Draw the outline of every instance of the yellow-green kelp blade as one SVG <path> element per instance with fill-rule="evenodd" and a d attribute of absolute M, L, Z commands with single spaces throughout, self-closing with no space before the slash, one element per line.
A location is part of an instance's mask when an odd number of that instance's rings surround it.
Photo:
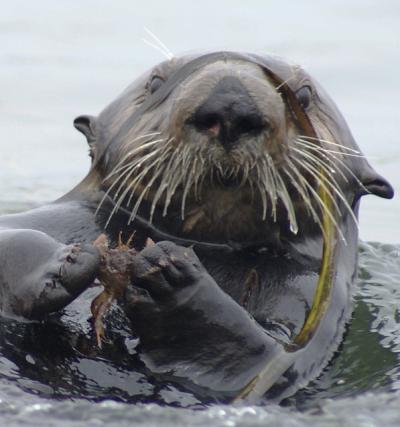
<path fill-rule="evenodd" d="M 326 212 L 330 209 L 332 204 L 331 200 L 324 188 L 321 185 L 319 189 L 320 196 L 326 208 L 323 211 L 322 223 L 323 229 L 322 231 L 324 240 L 322 257 L 318 281 L 311 308 L 299 333 L 289 345 L 280 348 L 270 357 L 265 366 L 256 377 L 255 377 L 248 383 L 234 400 L 234 402 L 244 401 L 249 403 L 260 398 L 270 389 L 286 370 L 290 367 L 312 338 L 317 330 L 320 323 L 326 313 L 329 303 L 333 281 L 333 260 L 336 244 L 336 228 L 332 216 Z"/>

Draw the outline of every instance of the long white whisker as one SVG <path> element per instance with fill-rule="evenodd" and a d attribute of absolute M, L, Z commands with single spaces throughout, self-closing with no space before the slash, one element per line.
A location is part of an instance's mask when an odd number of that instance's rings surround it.
<path fill-rule="evenodd" d="M 276 222 L 277 217 L 277 213 L 276 209 L 277 205 L 277 186 L 276 169 L 274 163 L 272 159 L 269 155 L 266 155 L 267 164 L 266 169 L 268 176 L 268 180 L 270 184 L 268 188 L 269 195 L 271 200 L 272 208 L 272 213 L 273 221 Z M 265 160 L 266 159 L 263 159 L 263 164 Z"/>
<path fill-rule="evenodd" d="M 306 188 L 303 188 L 304 183 L 303 182 L 305 179 L 298 170 L 296 166 L 291 162 L 287 166 L 297 175 L 298 181 L 293 176 L 285 166 L 282 170 L 288 176 L 291 181 L 291 183 L 296 189 L 302 198 L 306 205 L 307 209 L 311 214 L 315 222 L 318 223 L 323 232 L 323 227 L 318 215 L 311 203 L 310 198 L 308 194 L 306 194 Z M 302 184 L 300 186 L 299 182 Z"/>
<path fill-rule="evenodd" d="M 194 159 L 193 173 L 194 177 L 195 177 L 193 187 L 194 185 L 194 198 L 197 202 L 199 199 L 199 181 L 201 174 L 201 173 L 197 171 L 198 166 L 199 164 L 199 160 L 197 156 L 195 156 Z"/>
<path fill-rule="evenodd" d="M 186 181 L 182 197 L 181 208 L 181 219 L 184 220 L 185 216 L 185 209 L 186 199 L 189 191 L 193 183 L 193 177 L 194 161 L 192 161 L 186 168 L 187 173 L 185 177 Z"/>
<path fill-rule="evenodd" d="M 322 173 L 316 168 L 308 162 L 306 160 L 305 163 L 318 177 L 314 177 L 320 182 L 320 186 L 323 183 L 319 181 L 322 180 L 333 190 L 343 203 L 353 220 L 356 225 L 358 226 L 358 220 L 353 211 L 342 191 L 339 190 L 337 184 L 335 185 Z M 325 191 L 329 194 L 331 193 L 325 188 Z M 332 200 L 336 206 L 336 202 L 335 202 L 332 197 Z M 337 206 L 338 213 L 339 212 L 340 212 L 339 208 Z M 309 168 L 308 171 L 310 172 Z"/>
<path fill-rule="evenodd" d="M 123 202 L 126 196 L 132 187 L 135 189 L 137 184 L 143 179 L 152 168 L 153 167 L 158 163 L 158 159 L 154 161 L 144 169 L 141 173 L 136 176 L 132 182 L 128 185 L 124 191 L 118 198 L 110 214 L 106 223 L 105 227 L 106 229 L 110 221 L 113 216 L 117 211 Z M 130 175 L 134 172 L 132 171 L 131 171 Z M 129 205 L 130 201 L 130 199 L 128 203 Z"/>
<path fill-rule="evenodd" d="M 128 223 L 129 224 L 131 223 L 136 216 L 141 203 L 143 199 L 146 194 L 150 189 L 155 181 L 163 171 L 162 167 L 156 172 L 154 173 L 152 178 L 149 182 L 145 187 L 140 195 L 137 200 L 129 218 Z M 132 189 L 130 200 L 134 193 L 135 189 Z"/>
<path fill-rule="evenodd" d="M 265 188 L 262 188 L 258 180 L 257 180 L 256 184 L 259 191 L 261 197 L 263 210 L 262 215 L 262 219 L 263 221 L 266 219 L 267 211 L 267 206 L 268 206 L 267 202 L 267 198 Z"/>
<path fill-rule="evenodd" d="M 286 162 L 288 167 L 292 170 L 295 175 L 297 176 L 299 184 L 302 188 L 304 192 L 304 196 L 304 200 L 307 200 L 309 203 L 309 207 L 313 213 L 315 219 L 319 218 L 318 219 L 317 223 L 321 226 L 321 230 L 323 230 L 322 223 L 320 222 L 320 218 L 318 214 L 315 210 L 311 202 L 311 198 L 309 194 L 308 182 L 301 172 L 300 172 L 298 168 L 291 160 L 292 159 L 287 158 Z M 305 193 L 306 191 L 307 193 L 306 195 Z"/>
<path fill-rule="evenodd" d="M 346 240 L 340 227 L 338 223 L 331 212 L 326 205 L 317 192 L 308 181 L 305 180 L 304 184 L 306 185 L 309 190 L 314 196 L 316 200 L 320 205 L 323 210 L 329 217 L 332 222 L 340 235 L 343 241 L 346 242 Z M 297 161 L 300 165 L 301 167 L 305 167 L 302 165 L 298 159 L 294 158 L 293 160 Z M 320 183 L 320 180 L 317 181 Z M 326 193 L 330 194 L 329 192 Z"/>
<path fill-rule="evenodd" d="M 144 43 L 158 51 L 165 57 L 169 60 L 173 58 L 166 52 L 163 49 L 144 38 L 142 38 L 142 40 Z"/>
<path fill-rule="evenodd" d="M 351 207 L 345 197 L 343 193 L 322 173 L 316 168 L 306 161 L 305 160 L 305 164 L 301 165 L 307 169 L 310 174 L 312 171 L 315 173 L 314 178 L 318 181 L 320 185 L 322 185 L 328 195 L 331 199 L 334 204 L 339 214 L 340 210 L 336 203 L 333 196 L 331 195 L 329 190 L 323 184 L 320 180 L 323 180 L 335 193 L 342 201 L 355 223 L 358 227 L 358 220 L 355 215 Z"/>
<path fill-rule="evenodd" d="M 311 145 L 303 144 L 299 144 L 315 152 L 318 152 L 322 157 L 325 153 L 333 164 L 338 163 L 354 178 L 358 185 L 363 188 L 368 192 L 365 188 L 363 184 L 350 168 L 341 158 L 330 153 L 326 152 L 321 152 L 318 148 L 318 147 L 313 144 Z M 340 170 L 337 166 L 337 170 L 340 171 Z"/>
<path fill-rule="evenodd" d="M 127 173 L 131 175 L 131 174 L 135 168 L 131 165 L 130 164 L 131 168 L 128 168 L 115 179 L 110 185 L 96 208 L 95 215 L 97 215 L 100 209 L 104 202 L 107 198 L 112 190 L 118 183 L 123 177 Z M 120 188 L 119 186 L 118 191 L 119 193 L 121 186 Z"/>
<path fill-rule="evenodd" d="M 129 157 L 137 154 L 160 142 L 164 141 L 164 139 L 160 139 L 156 140 L 150 141 L 126 153 L 113 169 L 103 180 L 103 182 L 107 180 L 112 176 L 118 173 L 126 167 L 131 165 L 131 163 L 125 164 L 127 165 L 122 166 L 123 164 Z M 138 160 L 140 161 L 147 157 L 143 157 L 139 159 Z M 156 150 L 155 150 L 148 154 L 151 154 Z M 162 148 L 161 146 L 158 150 Z"/>
<path fill-rule="evenodd" d="M 279 91 L 280 88 L 286 84 L 291 80 L 297 76 L 298 70 L 295 69 L 295 67 L 292 71 L 292 75 L 285 80 L 277 86 L 276 85 L 275 90 Z"/>
<path fill-rule="evenodd" d="M 166 45 L 150 30 L 146 27 L 144 25 L 144 29 L 150 37 L 152 37 L 155 42 L 158 43 L 159 49 L 160 50 L 163 52 L 168 59 L 172 59 L 174 56 L 174 55 Z M 156 46 L 155 44 L 154 47 Z"/>
<path fill-rule="evenodd" d="M 262 205 L 263 209 L 262 214 L 262 220 L 266 220 L 268 207 L 267 194 L 270 199 L 272 209 L 275 209 L 273 198 L 271 192 L 272 186 L 275 191 L 275 184 L 269 180 L 269 176 L 270 176 L 267 163 L 263 160 L 260 164 L 256 166 L 257 176 L 256 185 L 261 195 Z M 263 187 L 259 184 L 262 183 Z M 251 180 L 251 186 L 253 184 Z"/>
<path fill-rule="evenodd" d="M 356 154 L 361 154 L 360 151 L 347 147 L 341 144 L 339 144 L 335 142 L 319 138 L 303 135 L 299 135 L 299 138 L 303 140 L 309 140 L 326 143 L 329 144 L 339 147 L 342 149 L 350 151 Z"/>
<path fill-rule="evenodd" d="M 150 217 L 150 222 L 152 222 L 154 213 L 159 199 L 160 199 L 165 190 L 168 188 L 169 184 L 169 175 L 168 173 L 171 169 L 171 164 L 172 164 L 175 157 L 175 156 L 172 155 L 163 170 L 164 170 L 164 174 L 163 179 L 160 185 L 153 198 L 153 201 L 151 206 Z M 164 161 L 164 157 L 168 155 L 171 150 L 170 146 L 169 148 L 164 154 L 161 159 L 161 163 L 162 162 Z"/>
<path fill-rule="evenodd" d="M 111 177 L 120 173 L 127 169 L 129 169 L 133 167 L 139 167 L 142 165 L 142 161 L 143 157 L 142 158 L 136 159 L 132 159 L 130 163 L 129 162 L 122 166 L 118 169 L 110 173 L 103 181 L 104 182 L 111 178 Z M 157 154 L 163 151 L 163 147 L 158 148 L 160 149 L 154 150 Z M 152 154 L 149 158 L 153 157 L 153 155 Z"/>
<path fill-rule="evenodd" d="M 124 175 L 129 169 L 129 172 L 123 181 L 120 185 L 118 189 L 114 194 L 114 198 L 118 198 L 119 193 L 127 181 L 133 174 L 133 173 L 139 169 L 143 166 L 146 166 L 146 162 L 153 157 L 163 151 L 164 146 L 159 149 L 153 151 L 151 156 L 148 155 L 142 158 L 138 159 L 130 165 L 130 167 L 124 172 L 120 175 Z M 154 161 L 156 162 L 159 160 L 157 159 Z"/>
<path fill-rule="evenodd" d="M 325 148 L 314 144 L 309 141 L 304 140 L 300 138 L 298 138 L 295 142 L 300 143 L 309 146 L 313 146 L 317 148 L 319 150 L 326 153 L 339 154 L 346 157 L 366 158 L 367 157 L 361 154 L 356 154 L 339 151 L 331 150 Z"/>
<path fill-rule="evenodd" d="M 321 179 L 320 173 L 314 166 L 310 164 L 304 158 L 302 162 L 298 159 L 296 158 L 292 159 L 300 165 L 298 166 L 300 166 L 312 176 L 318 184 L 318 185 L 322 187 L 326 193 L 330 198 L 335 208 L 339 215 L 341 214 L 340 208 L 339 207 L 335 199 L 328 189 L 325 184 L 326 180 L 326 179 L 322 173 L 323 180 L 322 177 Z"/>
<path fill-rule="evenodd" d="M 308 151 L 299 150 L 298 148 L 294 147 L 292 147 L 293 151 L 294 151 L 311 162 L 319 168 L 323 169 L 324 171 L 330 178 L 337 188 L 341 188 L 340 187 L 337 181 L 334 176 L 333 177 L 332 170 L 336 173 L 336 169 L 329 169 L 329 167 L 325 164 L 324 164 L 322 160 L 315 156 L 314 156 Z M 348 182 L 347 178 L 346 181 Z"/>
<path fill-rule="evenodd" d="M 291 147 L 292 150 L 298 153 L 303 156 L 306 156 L 317 165 L 325 170 L 326 173 L 330 175 L 335 182 L 337 182 L 333 176 L 334 173 L 338 172 L 347 183 L 349 182 L 348 177 L 344 173 L 333 161 L 330 157 L 323 153 L 319 152 L 318 153 L 323 159 L 317 156 L 313 151 L 310 151 L 308 147 L 306 148 L 300 145 L 300 148 L 295 147 Z M 323 158 L 327 161 L 327 164 L 324 163 Z"/>
<path fill-rule="evenodd" d="M 306 158 L 305 161 L 309 166 L 313 168 L 314 171 L 334 190 L 337 195 L 343 202 L 350 213 L 354 221 L 358 226 L 358 221 L 354 214 L 354 213 L 340 188 L 340 186 L 336 180 L 332 175 L 329 170 L 320 160 L 316 160 L 315 157 L 310 155 L 310 153 L 303 152 L 300 150 L 295 149 L 299 154 Z M 322 174 L 318 168 L 325 170 L 326 175 Z M 316 167 L 315 168 L 308 162 L 312 162 Z"/>
<path fill-rule="evenodd" d="M 152 173 L 156 173 L 160 168 L 161 163 L 169 151 L 171 147 L 167 147 L 167 148 L 161 155 L 161 156 L 154 160 L 150 165 L 146 166 L 138 176 L 139 179 L 135 178 L 135 180 L 130 184 L 128 188 L 131 192 L 131 193 L 127 202 L 127 206 L 131 205 L 130 204 L 137 187 L 141 182 L 141 181 L 147 174 L 151 169 L 156 166 L 156 169 Z"/>
<path fill-rule="evenodd" d="M 167 172 L 168 174 L 169 187 L 167 189 L 165 204 L 164 205 L 163 216 L 166 216 L 172 198 L 175 193 L 176 189 L 181 182 L 181 174 L 177 170 L 182 160 L 185 156 L 184 155 L 185 150 L 183 149 L 175 156 L 170 168 Z M 169 177 L 172 176 L 172 178 Z"/>
<path fill-rule="evenodd" d="M 295 211 L 293 204 L 292 199 L 289 195 L 285 184 L 282 178 L 277 171 L 276 177 L 279 184 L 278 189 L 280 188 L 279 194 L 281 192 L 280 198 L 283 203 L 285 207 L 287 212 L 290 225 L 290 229 L 294 235 L 298 233 L 298 226 Z"/>

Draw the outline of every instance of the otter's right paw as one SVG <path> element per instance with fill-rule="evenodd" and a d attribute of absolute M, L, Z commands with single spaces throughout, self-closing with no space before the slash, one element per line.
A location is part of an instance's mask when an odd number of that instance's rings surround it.
<path fill-rule="evenodd" d="M 30 317 L 39 318 L 48 313 L 60 310 L 71 302 L 92 284 L 95 278 L 99 267 L 100 259 L 100 255 L 98 250 L 94 246 L 85 244 L 86 245 L 71 245 L 60 248 L 42 269 L 43 275 L 41 279 L 42 283 L 42 288 L 34 300 L 31 309 L 31 313 Z"/>
<path fill-rule="evenodd" d="M 28 318 L 40 318 L 49 313 L 59 310 L 68 304 L 89 286 L 96 276 L 100 262 L 100 257 L 97 249 L 90 245 L 66 245 L 59 242 L 45 233 L 35 230 L 16 229 L 18 230 L 0 230 L 0 310 L 5 315 L 16 315 Z"/>
<path fill-rule="evenodd" d="M 75 245 L 71 247 L 69 246 L 64 250 L 60 260 L 62 263 L 57 277 L 61 284 L 70 295 L 74 297 L 78 295 L 87 288 L 88 284 L 92 283 L 96 275 L 100 261 L 100 255 L 98 250 L 92 245 L 85 244 L 83 245 Z"/>

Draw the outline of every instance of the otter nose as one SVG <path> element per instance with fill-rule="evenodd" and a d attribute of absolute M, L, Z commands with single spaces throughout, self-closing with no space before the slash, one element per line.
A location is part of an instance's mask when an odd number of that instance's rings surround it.
<path fill-rule="evenodd" d="M 191 123 L 198 131 L 210 134 L 216 136 L 225 149 L 229 149 L 237 143 L 240 137 L 246 134 L 256 136 L 266 129 L 267 124 L 257 106 L 243 85 L 238 78 L 232 76 L 228 76 L 221 79 L 217 84 L 208 97 L 197 109 L 192 117 Z"/>

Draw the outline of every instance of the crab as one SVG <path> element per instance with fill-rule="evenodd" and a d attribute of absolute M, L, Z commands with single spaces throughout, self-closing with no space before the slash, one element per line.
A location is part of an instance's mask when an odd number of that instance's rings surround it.
<path fill-rule="evenodd" d="M 129 238 L 127 242 L 123 243 L 121 233 L 120 234 L 116 248 L 110 248 L 108 239 L 106 235 L 102 234 L 94 241 L 93 245 L 99 250 L 101 258 L 99 271 L 97 277 L 98 280 L 103 287 L 103 291 L 95 297 L 91 304 L 91 312 L 93 316 L 93 325 L 96 337 L 98 347 L 102 348 L 102 343 L 105 339 L 105 334 L 103 318 L 112 305 L 114 301 L 123 296 L 125 290 L 131 280 L 132 272 L 132 259 L 138 253 L 135 249 L 130 247 L 134 235 Z"/>

